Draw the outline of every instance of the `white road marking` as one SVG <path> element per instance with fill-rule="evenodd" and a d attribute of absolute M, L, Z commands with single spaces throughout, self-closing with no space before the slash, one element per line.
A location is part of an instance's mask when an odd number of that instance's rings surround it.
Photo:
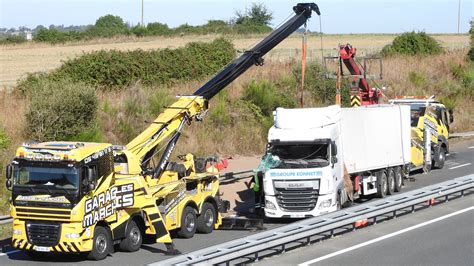
<path fill-rule="evenodd" d="M 470 146 L 470 147 L 467 148 L 469 149 L 474 149 L 474 146 Z"/>
<path fill-rule="evenodd" d="M 334 257 L 338 255 L 346 253 L 377 242 L 399 235 L 413 230 L 433 223 L 455 216 L 464 213 L 468 211 L 474 210 L 474 206 L 472 206 L 446 215 L 424 222 L 404 229 L 389 234 L 381 237 L 376 238 L 366 242 L 335 252 L 326 255 L 312 260 L 307 261 L 303 263 L 299 264 L 299 266 L 306 266 L 318 262 Z"/>
<path fill-rule="evenodd" d="M 466 166 L 470 165 L 472 163 L 468 163 L 464 164 L 456 166 L 449 168 L 450 170 L 453 169 L 454 169 Z"/>
<path fill-rule="evenodd" d="M 13 251 L 9 251 L 4 253 L 0 253 L 0 257 L 3 256 L 8 255 L 22 251 L 20 250 L 11 250 Z"/>

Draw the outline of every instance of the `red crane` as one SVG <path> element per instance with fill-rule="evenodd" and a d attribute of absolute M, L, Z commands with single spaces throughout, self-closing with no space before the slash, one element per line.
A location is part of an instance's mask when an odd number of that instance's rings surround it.
<path fill-rule="evenodd" d="M 356 54 L 357 49 L 348 44 L 345 45 L 340 45 L 339 50 L 339 58 L 349 71 L 352 77 L 355 78 L 351 82 L 351 106 L 363 106 L 367 105 L 378 104 L 379 99 L 382 95 L 381 91 L 376 88 L 370 88 L 367 80 L 365 74 L 365 69 L 361 69 L 357 63 L 354 58 Z M 341 74 L 342 72 L 342 63 L 341 65 Z"/>

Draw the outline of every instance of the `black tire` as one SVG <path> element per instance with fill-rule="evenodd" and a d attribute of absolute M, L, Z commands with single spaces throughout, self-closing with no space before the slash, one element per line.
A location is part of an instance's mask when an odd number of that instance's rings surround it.
<path fill-rule="evenodd" d="M 96 226 L 94 230 L 93 244 L 92 251 L 90 251 L 87 257 L 91 260 L 102 260 L 107 257 L 107 256 L 113 248 L 112 243 L 111 235 L 108 229 L 104 227 L 100 226 Z"/>
<path fill-rule="evenodd" d="M 394 191 L 396 192 L 400 192 L 402 188 L 403 184 L 403 179 L 402 172 L 400 167 L 395 167 L 394 169 L 395 183 L 395 187 Z"/>
<path fill-rule="evenodd" d="M 143 231 L 137 224 L 134 220 L 130 220 L 127 226 L 125 237 L 120 243 L 120 248 L 122 251 L 129 252 L 134 252 L 140 249 L 141 246 L 143 242 Z"/>
<path fill-rule="evenodd" d="M 440 146 L 435 154 L 434 162 L 433 164 L 434 168 L 438 169 L 442 169 L 444 166 L 446 158 L 446 151 L 444 147 Z"/>
<path fill-rule="evenodd" d="M 385 171 L 383 170 L 381 170 L 376 172 L 376 176 L 377 180 L 376 182 L 377 186 L 377 197 L 382 198 L 384 198 L 387 194 L 388 185 L 387 184 L 387 175 Z"/>
<path fill-rule="evenodd" d="M 393 195 L 395 191 L 396 182 L 395 177 L 395 176 L 393 168 L 389 168 L 388 170 L 387 179 L 387 194 L 389 195 Z"/>
<path fill-rule="evenodd" d="M 190 206 L 187 206 L 183 211 L 181 221 L 181 226 L 177 233 L 179 237 L 184 238 L 189 238 L 193 237 L 196 231 L 197 220 L 196 213 L 195 209 Z"/>
<path fill-rule="evenodd" d="M 197 232 L 207 234 L 212 232 L 213 231 L 217 216 L 216 211 L 214 205 L 208 202 L 204 202 L 206 203 L 203 203 L 201 214 L 197 217 L 197 229 L 196 227 Z"/>

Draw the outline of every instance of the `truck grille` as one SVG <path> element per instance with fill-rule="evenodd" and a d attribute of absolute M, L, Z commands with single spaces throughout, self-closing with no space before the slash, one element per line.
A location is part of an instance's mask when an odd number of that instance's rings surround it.
<path fill-rule="evenodd" d="M 312 211 L 316 206 L 317 201 L 318 197 L 318 190 L 311 188 L 300 188 L 296 189 L 286 188 L 275 188 L 276 192 L 276 199 L 279 207 L 285 211 L 294 212 L 308 211 Z"/>
<path fill-rule="evenodd" d="M 56 223 L 38 223 L 28 222 L 26 228 L 27 236 L 30 243 L 34 245 L 48 247 L 57 245 L 59 241 L 60 233 L 60 224 Z"/>

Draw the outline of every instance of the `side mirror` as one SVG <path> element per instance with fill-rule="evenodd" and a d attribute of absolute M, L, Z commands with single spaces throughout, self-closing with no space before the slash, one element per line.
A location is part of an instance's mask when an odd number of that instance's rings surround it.
<path fill-rule="evenodd" d="M 11 191 L 12 189 L 12 183 L 11 179 L 7 179 L 6 182 L 6 188 Z"/>
<path fill-rule="evenodd" d="M 453 110 L 448 110 L 449 114 L 449 123 L 453 123 L 454 121 Z"/>
<path fill-rule="evenodd" d="M 6 166 L 6 179 L 9 180 L 12 178 L 13 172 L 13 166 L 10 164 Z"/>
<path fill-rule="evenodd" d="M 87 168 L 87 179 L 89 183 L 93 182 L 95 178 L 94 179 L 95 172 L 94 174 L 94 169 L 92 168 Z"/>
<path fill-rule="evenodd" d="M 96 181 L 96 172 L 94 168 L 90 167 L 88 167 L 87 170 L 87 187 L 90 192 L 96 188 L 95 179 Z"/>
<path fill-rule="evenodd" d="M 333 157 L 337 155 L 337 146 L 334 141 L 332 142 L 331 143 L 331 156 Z"/>
<path fill-rule="evenodd" d="M 337 163 L 338 161 L 337 157 L 335 155 L 331 157 L 331 162 L 333 165 Z"/>

